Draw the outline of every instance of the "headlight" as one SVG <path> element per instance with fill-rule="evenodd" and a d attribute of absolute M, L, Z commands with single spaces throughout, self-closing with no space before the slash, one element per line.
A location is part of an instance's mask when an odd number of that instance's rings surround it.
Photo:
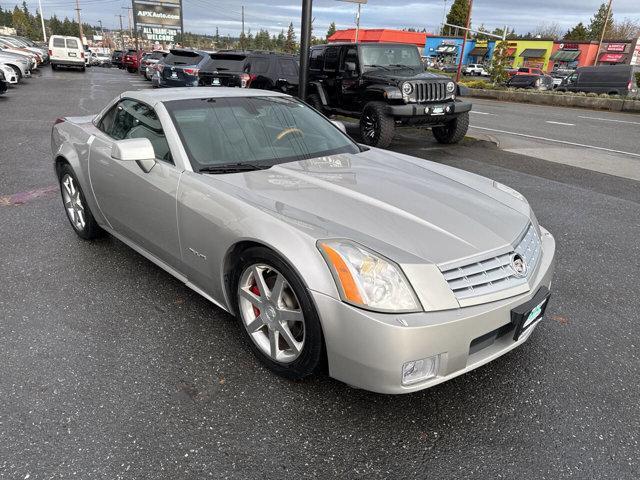
<path fill-rule="evenodd" d="M 412 84 L 408 82 L 405 82 L 402 86 L 402 91 L 404 95 L 408 96 L 412 93 L 414 88 Z"/>
<path fill-rule="evenodd" d="M 500 183 L 496 181 L 493 181 L 493 186 L 498 189 L 502 191 L 511 195 L 521 201 L 527 203 L 527 201 L 525 197 L 517 191 L 512 188 Z"/>
<path fill-rule="evenodd" d="M 318 247 L 323 255 L 333 275 L 342 299 L 346 302 L 367 309 L 384 312 L 414 312 L 422 310 L 419 302 L 410 284 L 399 267 L 389 260 L 353 242 L 346 240 L 327 240 L 318 242 Z"/>
<path fill-rule="evenodd" d="M 455 90 L 455 83 L 453 82 L 448 82 L 447 85 L 447 92 L 449 93 L 453 93 Z"/>

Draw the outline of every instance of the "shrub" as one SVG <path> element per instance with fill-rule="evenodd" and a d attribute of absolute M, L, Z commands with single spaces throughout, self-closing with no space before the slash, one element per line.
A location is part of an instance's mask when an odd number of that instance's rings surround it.
<path fill-rule="evenodd" d="M 608 98 L 610 97 L 609 94 L 605 93 L 603 93 L 598 96 L 601 98 Z"/>
<path fill-rule="evenodd" d="M 598 94 L 594 92 L 590 92 L 585 95 L 588 97 L 598 97 Z"/>

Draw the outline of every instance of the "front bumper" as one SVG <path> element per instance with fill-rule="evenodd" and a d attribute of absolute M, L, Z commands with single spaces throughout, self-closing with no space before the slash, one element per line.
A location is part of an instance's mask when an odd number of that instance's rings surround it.
<path fill-rule="evenodd" d="M 355 387 L 386 394 L 408 393 L 431 387 L 474 369 L 495 359 L 522 344 L 530 337 L 536 325 L 525 331 L 517 341 L 513 341 L 513 330 L 511 326 L 511 310 L 532 299 L 541 286 L 550 287 L 554 269 L 555 241 L 549 233 L 544 231 L 542 242 L 543 252 L 538 270 L 530 291 L 524 294 L 485 304 L 451 310 L 408 314 L 382 314 L 358 309 L 332 297 L 316 292 L 312 292 L 322 323 L 328 358 L 330 376 Z M 434 356 L 440 355 L 440 363 L 436 377 L 408 386 L 402 384 L 402 367 L 404 363 Z"/>
<path fill-rule="evenodd" d="M 418 118 L 427 121 L 432 121 L 435 123 L 439 123 L 446 119 L 454 118 L 462 113 L 469 112 L 472 108 L 472 103 L 464 101 L 449 102 L 393 105 L 389 105 L 389 111 L 394 117 L 411 118 Z M 449 108 L 449 112 L 435 114 L 432 112 L 434 107 L 440 107 Z"/>

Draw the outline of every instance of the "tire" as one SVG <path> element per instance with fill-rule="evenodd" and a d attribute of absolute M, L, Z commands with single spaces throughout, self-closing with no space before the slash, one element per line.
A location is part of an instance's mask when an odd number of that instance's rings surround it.
<path fill-rule="evenodd" d="M 360 121 L 360 135 L 364 144 L 379 148 L 387 148 L 392 142 L 395 132 L 395 121 L 393 117 L 387 113 L 387 105 L 382 102 L 371 102 L 365 105 Z"/>
<path fill-rule="evenodd" d="M 55 71 L 56 69 L 57 71 L 57 65 L 55 64 L 51 64 L 51 69 Z"/>
<path fill-rule="evenodd" d="M 14 71 L 15 72 L 19 82 L 22 80 L 23 76 L 21 71 L 17 66 L 11 65 L 10 66 Z"/>
<path fill-rule="evenodd" d="M 436 127 L 432 128 L 432 133 L 437 141 L 442 144 L 454 144 L 460 142 L 466 134 L 469 126 L 469 113 L 466 112 L 461 114 L 453 120 L 441 127 Z"/>
<path fill-rule="evenodd" d="M 321 113 L 324 113 L 324 106 L 322 103 L 321 97 L 317 94 L 312 94 L 307 97 L 307 98 L 306 102 L 316 110 Z"/>
<path fill-rule="evenodd" d="M 104 232 L 95 220 L 94 216 L 90 210 L 83 192 L 73 170 L 69 164 L 64 164 L 60 170 L 59 175 L 59 182 L 63 204 L 68 219 L 71 225 L 78 236 L 85 240 L 92 240 L 102 236 Z M 82 219 L 78 214 L 79 209 L 83 212 Z"/>
<path fill-rule="evenodd" d="M 236 317 L 245 338 L 255 356 L 271 371 L 289 380 L 298 380 L 317 372 L 323 363 L 324 357 L 324 342 L 320 320 L 308 290 L 297 273 L 288 264 L 272 251 L 263 247 L 253 247 L 242 252 L 235 273 L 232 296 L 235 304 Z M 272 299 L 274 287 L 282 277 L 283 281 L 278 299 Z M 262 277 L 264 283 L 256 281 L 256 274 Z"/>
<path fill-rule="evenodd" d="M 132 67 L 127 67 L 127 71 L 130 73 L 135 73 L 135 69 L 131 68 Z"/>
<path fill-rule="evenodd" d="M 81 73 L 82 72 L 85 72 L 86 71 L 86 67 L 84 66 L 80 68 Z"/>

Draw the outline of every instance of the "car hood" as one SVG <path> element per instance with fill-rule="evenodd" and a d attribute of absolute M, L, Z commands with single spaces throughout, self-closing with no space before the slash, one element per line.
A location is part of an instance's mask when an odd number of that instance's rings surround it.
<path fill-rule="evenodd" d="M 415 158 L 376 149 L 353 155 L 339 155 L 284 164 L 267 170 L 225 175 L 204 175 L 218 189 L 223 183 L 229 193 L 288 223 L 304 230 L 316 238 L 350 238 L 399 262 L 425 261 L 438 264 L 476 255 L 505 246 L 515 241 L 530 222 L 528 204 L 496 188 L 491 180 L 453 168 Z"/>
<path fill-rule="evenodd" d="M 408 68 L 404 69 L 395 69 L 390 71 L 382 70 L 383 69 L 369 71 L 364 74 L 364 78 L 371 81 L 398 84 L 410 80 L 436 80 L 447 81 L 451 80 L 449 77 L 434 73 L 429 72 L 425 72 L 420 69 L 415 69 Z"/>

